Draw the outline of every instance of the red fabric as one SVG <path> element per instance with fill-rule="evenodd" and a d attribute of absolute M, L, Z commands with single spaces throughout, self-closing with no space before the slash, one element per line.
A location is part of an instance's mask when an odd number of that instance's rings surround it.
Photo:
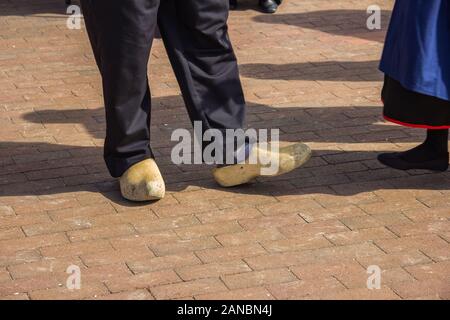
<path fill-rule="evenodd" d="M 433 126 L 417 124 L 411 124 L 402 122 L 385 116 L 383 116 L 385 120 L 404 126 L 415 128 L 418 128 L 435 130 L 450 129 L 450 125 L 446 126 Z"/>

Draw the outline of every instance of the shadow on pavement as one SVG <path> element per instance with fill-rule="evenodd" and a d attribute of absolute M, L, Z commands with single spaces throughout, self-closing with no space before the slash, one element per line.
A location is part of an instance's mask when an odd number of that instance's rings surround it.
<path fill-rule="evenodd" d="M 279 64 L 271 64 L 259 63 L 245 64 L 240 66 L 241 75 L 246 77 L 260 79 L 291 80 L 326 81 L 351 81 L 355 82 L 362 81 L 382 81 L 384 76 L 377 70 L 379 61 L 359 61 L 355 62 L 341 61 L 328 61 L 326 62 Z"/>
<path fill-rule="evenodd" d="M 40 15 L 47 14 L 58 14 L 65 15 L 67 8 L 66 0 L 38 0 L 40 1 L 32 0 L 2 0 L 0 4 L 0 16 L 19 16 Z M 79 0 L 72 0 L 72 4 L 79 4 Z"/>
<path fill-rule="evenodd" d="M 426 174 L 422 172 L 414 172 L 408 173 L 384 168 L 376 162 L 376 155 L 384 149 L 382 143 L 389 138 L 416 143 L 421 139 L 406 134 L 397 127 L 383 124 L 380 120 L 380 107 L 374 107 L 280 108 L 276 109 L 262 105 L 250 105 L 248 109 L 249 127 L 264 128 L 280 128 L 282 141 L 293 141 L 302 140 L 320 146 L 314 149 L 314 157 L 306 166 L 284 176 L 273 179 L 263 179 L 255 184 L 227 190 L 231 192 L 249 194 L 286 195 L 305 194 L 312 188 L 320 187 L 322 193 L 339 194 L 357 194 L 382 189 L 419 189 L 446 190 L 450 188 L 450 180 L 448 174 Z M 0 142 L 0 149 L 2 169 L 0 175 L 0 196 L 45 195 L 76 191 L 100 192 L 113 201 L 123 202 L 119 197 L 117 181 L 109 176 L 102 158 L 102 147 L 81 147 L 48 143 L 18 142 Z M 173 128 L 191 128 L 183 106 L 173 101 L 179 101 L 177 96 L 154 99 L 154 126 L 152 126 L 152 140 L 155 153 L 170 192 L 181 191 L 189 187 L 220 189 L 213 181 L 210 172 L 211 168 L 205 165 L 184 165 L 178 166 L 171 163 L 170 156 L 171 148 L 177 143 L 169 141 Z M 104 130 L 103 108 L 96 109 L 64 110 L 47 110 L 25 114 L 24 119 L 32 123 L 53 124 L 78 124 L 94 138 L 102 139 Z M 345 144 L 357 146 L 353 152 L 344 152 L 332 144 Z M 171 105 L 170 110 L 157 107 Z M 370 150 L 370 146 L 376 147 L 377 150 Z M 322 150 L 320 144 L 328 147 Z M 420 135 L 422 131 L 415 131 Z"/>
<path fill-rule="evenodd" d="M 337 10 L 326 10 L 298 13 L 294 13 L 267 15 L 259 15 L 253 18 L 255 22 L 278 25 L 281 24 L 290 25 L 305 29 L 309 29 L 335 35 L 354 37 L 365 40 L 383 42 L 385 33 L 389 20 L 391 14 L 391 10 L 385 10 L 381 12 L 382 22 L 382 29 L 373 31 L 369 30 L 366 26 L 368 15 L 365 10 L 357 10 L 339 9 Z"/>
<path fill-rule="evenodd" d="M 269 106 L 250 104 L 248 110 L 248 126 L 258 128 L 280 128 L 282 141 L 305 141 L 314 145 L 314 157 L 306 166 L 287 175 L 273 179 L 261 179 L 260 183 L 227 190 L 231 192 L 248 194 L 286 195 L 307 194 L 319 188 L 321 193 L 351 195 L 381 189 L 417 189 L 450 190 L 449 174 L 426 174 L 419 172 L 407 173 L 384 168 L 376 162 L 376 155 L 384 149 L 386 140 L 418 143 L 422 131 L 416 131 L 418 136 L 407 135 L 401 128 L 384 125 L 380 120 L 381 108 L 356 106 L 350 107 L 284 107 L 275 109 Z M 117 181 L 110 177 L 103 162 L 101 146 L 79 146 L 39 142 L 4 142 L 0 143 L 0 197 L 10 196 L 49 195 L 76 191 L 101 192 L 112 201 L 133 205 L 122 200 L 119 194 Z M 153 99 L 152 146 L 166 181 L 169 192 L 182 191 L 189 187 L 220 189 L 212 179 L 209 166 L 201 165 L 186 165 L 178 166 L 171 163 L 170 156 L 171 149 L 175 142 L 170 142 L 170 136 L 174 128 L 191 128 L 181 97 L 173 96 Z M 348 81 L 379 80 L 375 61 L 359 62 L 337 62 L 295 64 L 282 66 L 251 64 L 242 66 L 243 75 L 264 79 L 285 79 L 330 80 L 325 72 L 315 72 L 332 68 L 342 71 L 336 80 Z M 338 10 L 291 14 L 263 15 L 255 18 L 257 22 L 295 25 L 299 27 L 316 29 L 326 32 L 372 39 L 373 34 L 365 30 L 355 34 L 355 24 L 361 23 L 366 13 L 356 10 Z M 26 114 L 23 119 L 30 123 L 49 124 L 74 124 L 94 139 L 103 140 L 105 125 L 103 108 L 71 110 L 43 110 Z M 65 5 L 63 0 L 49 0 L 36 2 L 29 0 L 8 0 L 6 4 L 0 4 L 0 15 L 28 15 L 46 13 L 64 13 Z M 337 144 L 347 144 L 352 152 L 344 152 Z M 340 30 L 331 30 L 327 25 L 341 25 Z M 362 74 L 370 78 L 361 79 Z"/>

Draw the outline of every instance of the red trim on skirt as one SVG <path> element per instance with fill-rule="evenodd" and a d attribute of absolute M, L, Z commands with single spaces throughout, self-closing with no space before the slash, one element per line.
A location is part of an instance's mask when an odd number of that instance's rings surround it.
<path fill-rule="evenodd" d="M 435 130 L 450 129 L 450 125 L 444 126 L 433 126 L 417 124 L 411 124 L 403 122 L 390 118 L 386 116 L 383 116 L 385 120 L 389 121 L 390 122 L 404 126 L 415 128 L 419 128 L 426 129 Z"/>

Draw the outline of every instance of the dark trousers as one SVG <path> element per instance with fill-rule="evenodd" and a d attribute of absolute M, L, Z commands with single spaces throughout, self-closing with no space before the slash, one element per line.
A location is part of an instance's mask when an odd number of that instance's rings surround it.
<path fill-rule="evenodd" d="M 102 78 L 107 124 L 104 154 L 106 164 L 113 177 L 120 177 L 130 166 L 153 156 L 150 146 L 150 121 L 151 97 L 147 75 L 147 67 L 156 28 L 158 26 L 170 60 L 180 86 L 191 121 L 201 121 L 204 129 L 217 129 L 221 130 L 242 128 L 244 124 L 245 102 L 239 77 L 237 62 L 227 33 L 228 0 L 81 0 L 86 26 L 93 50 Z"/>

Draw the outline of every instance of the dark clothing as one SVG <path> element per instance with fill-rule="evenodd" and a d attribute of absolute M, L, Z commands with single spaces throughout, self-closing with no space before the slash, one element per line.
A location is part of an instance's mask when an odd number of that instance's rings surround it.
<path fill-rule="evenodd" d="M 385 153 L 378 155 L 378 160 L 389 167 L 401 170 L 429 170 L 442 172 L 448 170 L 449 164 L 448 141 L 449 129 L 435 130 L 428 129 L 426 140 L 421 144 L 413 149 L 402 152 Z"/>
<path fill-rule="evenodd" d="M 158 26 L 171 63 L 180 86 L 191 121 L 201 121 L 204 129 L 235 129 L 244 127 L 245 102 L 239 77 L 237 62 L 227 32 L 228 0 L 81 0 L 85 21 L 95 58 L 102 76 L 106 112 L 107 128 L 104 154 L 106 163 L 112 176 L 119 177 L 132 165 L 153 156 L 150 146 L 150 121 L 151 97 L 147 75 L 147 66 L 156 28 Z"/>
<path fill-rule="evenodd" d="M 386 40 L 380 67 L 386 76 L 382 95 L 385 106 L 384 115 L 387 120 L 406 126 L 433 129 L 450 129 L 450 0 L 396 0 Z"/>
<path fill-rule="evenodd" d="M 450 0 L 396 0 L 387 35 L 380 67 L 381 71 L 400 82 L 405 89 L 450 101 Z"/>
<path fill-rule="evenodd" d="M 396 80 L 386 75 L 384 85 L 382 92 L 382 96 L 384 104 L 384 109 L 383 113 L 386 120 L 406 126 L 431 129 L 446 129 L 450 128 L 450 101 L 444 100 L 434 97 L 411 91 L 405 88 Z"/>

